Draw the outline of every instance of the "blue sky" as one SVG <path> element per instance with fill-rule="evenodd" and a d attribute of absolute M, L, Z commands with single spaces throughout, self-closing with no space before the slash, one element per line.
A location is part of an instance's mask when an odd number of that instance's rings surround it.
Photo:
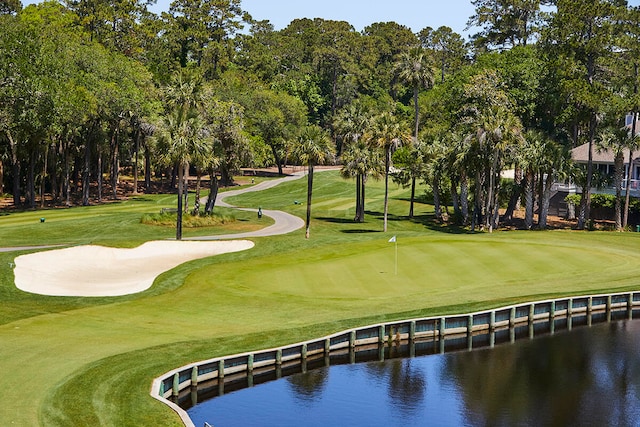
<path fill-rule="evenodd" d="M 284 28 L 295 18 L 313 18 L 318 17 L 326 19 L 349 21 L 359 32 L 371 23 L 393 21 L 406 26 L 417 32 L 428 26 L 436 28 L 442 25 L 447 25 L 459 33 L 463 32 L 468 18 L 473 14 L 474 9 L 469 0 L 324 0 L 316 1 L 294 0 L 242 0 L 242 7 L 252 15 L 254 19 L 267 19 L 274 25 L 277 30 Z M 157 9 L 168 8 L 170 0 L 158 0 Z"/>
<path fill-rule="evenodd" d="M 460 34 L 469 35 L 465 30 L 467 20 L 475 12 L 470 0 L 321 0 L 317 1 L 295 0 L 242 0 L 242 8 L 250 13 L 257 20 L 268 20 L 279 30 L 287 26 L 294 18 L 319 18 L 348 21 L 359 31 L 371 23 L 393 21 L 406 26 L 417 32 L 428 26 L 435 28 L 444 25 L 448 26 Z M 172 0 L 157 0 L 157 4 L 151 8 L 156 12 L 167 10 Z M 22 0 L 24 5 L 40 2 L 38 0 Z M 629 4 L 636 6 L 640 5 L 640 0 L 630 0 Z"/>
<path fill-rule="evenodd" d="M 473 13 L 474 9 L 469 0 L 318 0 L 314 1 L 302 0 L 242 0 L 242 8 L 250 13 L 257 20 L 268 20 L 279 30 L 287 26 L 294 18 L 319 18 L 348 21 L 359 31 L 368 25 L 377 22 L 393 21 L 406 26 L 417 32 L 428 26 L 435 28 L 446 25 L 462 35 L 468 19 Z M 168 9 L 171 0 L 157 0 L 157 4 L 150 8 L 156 12 Z M 22 0 L 23 5 L 38 3 L 42 0 Z"/>

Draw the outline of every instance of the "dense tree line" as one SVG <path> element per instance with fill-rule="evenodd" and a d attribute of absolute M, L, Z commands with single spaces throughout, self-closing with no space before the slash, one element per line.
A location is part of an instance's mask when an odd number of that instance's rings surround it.
<path fill-rule="evenodd" d="M 241 167 L 278 166 L 297 161 L 312 166 L 337 156 L 344 176 L 355 178 L 356 221 L 364 221 L 366 182 L 372 178 L 393 179 L 412 188 L 410 217 L 413 213 L 416 181 L 429 183 L 438 220 L 444 216 L 443 205 L 452 207 L 455 221 L 488 230 L 511 218 L 518 203 L 524 204 L 526 228 L 534 228 L 534 206 L 538 208 L 537 226 L 545 228 L 552 182 L 567 177 L 584 187 L 576 214 L 580 229 L 589 224 L 591 189 L 598 179 L 591 162 L 592 152 L 605 146 L 616 153 L 617 226 L 626 226 L 629 201 L 622 192 L 624 152 L 638 152 L 632 132 L 621 131 L 627 114 L 639 115 L 638 66 L 640 43 L 640 10 L 623 0 L 472 0 L 476 10 L 468 25 L 479 29 L 469 42 L 447 27 L 425 28 L 417 33 L 394 22 L 373 23 L 359 32 L 349 22 L 298 18 L 278 32 L 268 21 L 254 21 L 239 0 L 175 0 L 161 16 L 149 12 L 150 0 L 78 0 L 50 1 L 24 8 L 17 0 L 0 0 L 0 193 L 12 194 L 14 206 L 34 208 L 49 203 L 86 205 L 106 197 L 117 198 L 120 171 L 132 171 L 135 191 L 150 191 L 153 175 L 171 178 L 179 191 L 179 212 L 185 211 L 184 176 L 195 173 L 199 192 L 201 178 L 209 175 L 212 194 L 216 194 L 219 183 L 232 184 L 234 173 Z M 517 171 L 505 214 L 499 210 L 504 189 L 500 173 L 507 166 Z M 567 150 L 587 142 L 590 161 L 585 169 L 571 164 Z M 198 197 L 192 211 L 200 213 Z M 203 212 L 214 209 L 210 200 Z M 385 195 L 385 230 L 388 203 Z"/>

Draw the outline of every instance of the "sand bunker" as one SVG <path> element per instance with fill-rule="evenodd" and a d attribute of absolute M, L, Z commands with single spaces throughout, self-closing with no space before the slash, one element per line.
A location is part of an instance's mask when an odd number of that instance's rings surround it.
<path fill-rule="evenodd" d="M 32 293 L 56 296 L 116 296 L 137 293 L 148 289 L 158 275 L 188 261 L 211 256 L 250 249 L 255 245 L 250 241 L 218 241 L 212 242 L 190 241 L 151 241 L 131 250 L 89 245 L 41 252 L 20 256 L 15 259 L 15 284 L 21 290 Z"/>

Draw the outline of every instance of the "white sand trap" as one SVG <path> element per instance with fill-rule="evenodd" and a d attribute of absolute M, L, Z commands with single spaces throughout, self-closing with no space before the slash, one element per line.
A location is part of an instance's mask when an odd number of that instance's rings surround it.
<path fill-rule="evenodd" d="M 215 241 L 211 242 L 193 241 L 152 241 L 132 249 L 121 249 L 90 245 L 41 252 L 20 256 L 15 259 L 15 284 L 21 290 L 32 293 L 56 296 L 117 296 L 137 293 L 148 289 L 158 275 L 188 261 L 211 256 L 250 249 L 254 246 L 254 242 L 243 240 L 237 241 Z"/>

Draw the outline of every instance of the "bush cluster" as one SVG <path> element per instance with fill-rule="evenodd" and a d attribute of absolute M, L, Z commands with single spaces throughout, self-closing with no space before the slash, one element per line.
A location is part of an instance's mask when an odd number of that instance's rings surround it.
<path fill-rule="evenodd" d="M 193 215 L 188 213 L 183 215 L 183 227 L 188 228 L 193 228 L 212 227 L 231 223 L 236 221 L 236 218 L 232 215 L 221 215 L 217 214 L 207 215 Z M 164 213 L 150 214 L 144 214 L 141 219 L 141 224 L 160 226 L 165 226 L 174 227 L 177 220 L 177 213 L 162 212 Z"/>

